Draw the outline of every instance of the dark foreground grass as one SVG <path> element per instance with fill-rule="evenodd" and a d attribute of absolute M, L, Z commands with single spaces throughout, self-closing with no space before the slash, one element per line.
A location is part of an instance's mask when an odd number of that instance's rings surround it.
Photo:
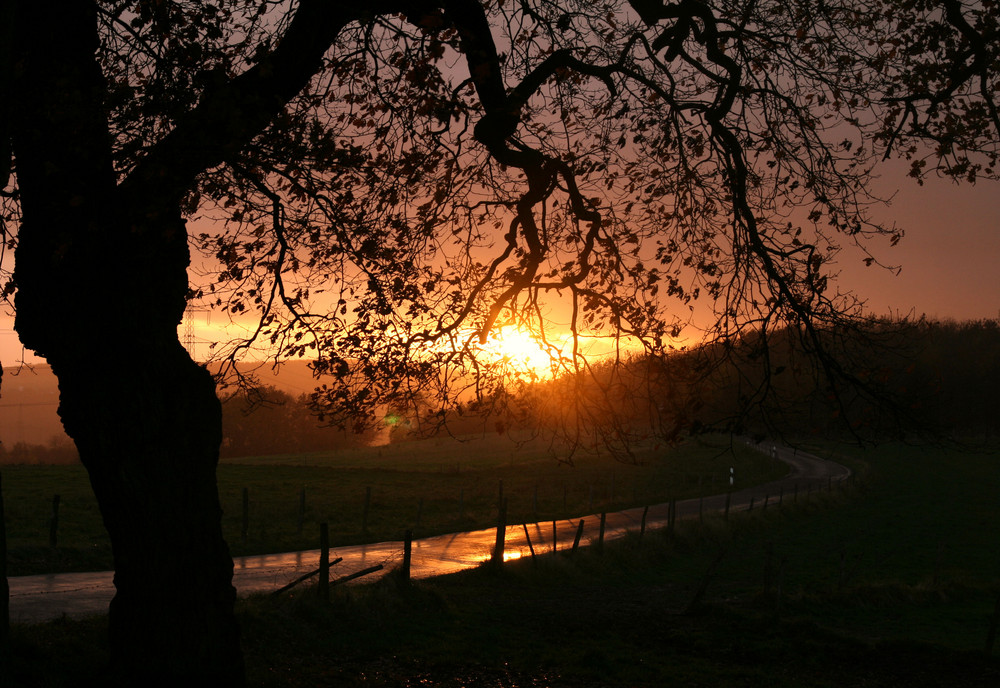
<path fill-rule="evenodd" d="M 375 584 L 337 589 L 330 604 L 321 604 L 307 587 L 276 599 L 254 598 L 239 604 L 248 669 L 253 686 L 562 686 L 623 688 L 627 686 L 930 686 L 983 687 L 1000 685 L 1000 661 L 983 653 L 989 624 L 1000 587 L 1000 569 L 996 545 L 1000 520 L 1000 457 L 996 454 L 890 447 L 846 458 L 856 467 L 866 464 L 865 477 L 851 489 L 783 503 L 783 507 L 681 525 L 672 539 L 662 532 L 627 538 L 598 551 L 508 562 L 501 571 L 488 567 L 406 585 L 393 575 Z M 106 656 L 102 619 L 15 627 L 15 662 L 25 687 L 98 685 Z"/>
<path fill-rule="evenodd" d="M 541 687 L 766 686 L 770 687 L 913 686 L 988 687 L 1000 682 L 1000 663 L 974 650 L 958 650 L 912 640 L 862 639 L 828 629 L 822 622 L 799 615 L 774 615 L 765 599 L 723 600 L 716 597 L 688 612 L 696 581 L 673 576 L 676 548 L 662 538 L 647 538 L 647 543 L 629 542 L 606 548 L 602 557 L 593 552 L 508 563 L 503 572 L 485 568 L 436 580 L 406 584 L 393 575 L 373 585 L 339 590 L 329 604 L 318 603 L 313 588 L 277 599 L 257 598 L 241 602 L 240 614 L 251 686 L 313 688 L 318 686 L 451 687 L 468 686 Z M 12 686 L 103 686 L 104 619 L 82 622 L 67 620 L 15 630 L 16 673 Z"/>
<path fill-rule="evenodd" d="M 977 653 L 949 650 L 913 642 L 865 642 L 829 631 L 811 620 L 773 618 L 770 614 L 712 603 L 685 614 L 690 589 L 648 569 L 659 556 L 649 553 L 601 561 L 591 554 L 576 561 L 547 561 L 534 569 L 524 560 L 503 573 L 481 570 L 407 588 L 390 579 L 366 590 L 343 594 L 327 608 L 307 599 L 251 603 L 244 618 L 254 686 L 364 685 L 397 686 L 847 686 L 987 686 L 1000 676 L 1000 666 Z M 257 633 L 271 639 L 277 627 L 286 644 L 254 643 Z M 290 653 L 299 660 L 290 664 L 285 661 Z"/>

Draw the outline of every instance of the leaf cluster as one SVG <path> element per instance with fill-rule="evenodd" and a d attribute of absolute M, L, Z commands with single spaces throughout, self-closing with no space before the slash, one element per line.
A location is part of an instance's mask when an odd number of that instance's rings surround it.
<path fill-rule="evenodd" d="M 484 344 L 496 330 L 511 326 L 534 333 L 558 370 L 586 371 L 588 340 L 660 356 L 684 337 L 720 343 L 791 327 L 832 382 L 846 374 L 834 357 L 822 355 L 829 334 L 864 322 L 862 304 L 836 286 L 836 261 L 844 245 L 866 246 L 873 236 L 899 241 L 902 231 L 870 220 L 872 172 L 881 157 L 897 153 L 910 157 L 917 178 L 933 168 L 960 179 L 996 175 L 996 2 L 886 0 L 865 6 L 807 0 L 425 0 L 409 3 L 381 0 L 354 8 L 257 0 L 128 2 L 98 2 L 98 57 L 104 78 L 111 157 L 122 187 L 145 192 L 152 188 L 186 213 L 196 258 L 190 299 L 227 312 L 249 334 L 216 348 L 216 358 L 235 360 L 249 352 L 275 358 L 308 358 L 329 381 L 313 399 L 330 417 L 375 418 L 389 405 L 407 405 L 407 399 L 437 399 L 442 414 L 462 403 L 493 409 L 529 379 L 491 363 Z M 16 243 L 17 199 L 5 196 L 4 245 Z M 569 332 L 571 346 L 558 345 L 560 333 Z"/>

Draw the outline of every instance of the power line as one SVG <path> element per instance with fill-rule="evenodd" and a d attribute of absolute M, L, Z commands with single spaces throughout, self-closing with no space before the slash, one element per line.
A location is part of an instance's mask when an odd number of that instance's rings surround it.
<path fill-rule="evenodd" d="M 205 308 L 196 308 L 189 305 L 185 310 L 183 320 L 184 331 L 180 341 L 188 352 L 192 360 L 197 360 L 196 353 L 196 348 L 199 343 L 204 343 L 208 340 L 200 340 L 195 337 L 195 313 L 206 313 L 205 322 L 206 326 L 210 324 L 211 309 Z"/>
<path fill-rule="evenodd" d="M 34 406 L 54 406 L 59 404 L 58 400 L 51 402 L 38 402 L 18 403 L 14 403 L 0 404 L 0 407 L 4 407 L 8 408 L 11 407 Z"/>

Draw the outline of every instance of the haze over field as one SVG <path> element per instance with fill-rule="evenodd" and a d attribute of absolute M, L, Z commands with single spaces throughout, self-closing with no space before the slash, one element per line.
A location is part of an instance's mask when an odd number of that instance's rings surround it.
<path fill-rule="evenodd" d="M 48 365 L 42 363 L 23 367 L 5 366 L 2 386 L 0 390 L 0 442 L 9 447 L 21 442 L 30 444 L 47 445 L 54 441 L 58 443 L 68 442 L 57 413 L 58 401 L 58 388 L 56 379 Z M 314 388 L 314 380 L 304 361 L 298 361 L 283 365 L 277 372 L 268 366 L 255 367 L 255 373 L 262 385 L 274 387 L 296 398 Z"/>

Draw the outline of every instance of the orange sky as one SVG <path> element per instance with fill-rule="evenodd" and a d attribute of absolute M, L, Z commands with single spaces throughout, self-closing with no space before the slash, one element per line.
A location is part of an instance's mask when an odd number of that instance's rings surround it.
<path fill-rule="evenodd" d="M 877 315 L 904 313 L 925 314 L 929 317 L 963 319 L 1000 317 L 1000 183 L 983 182 L 976 186 L 958 185 L 946 180 L 928 179 L 923 187 L 904 177 L 905 165 L 895 163 L 886 170 L 877 190 L 884 195 L 900 189 L 891 206 L 879 209 L 878 219 L 895 223 L 906 230 L 906 237 L 896 247 L 872 246 L 873 253 L 886 264 L 903 266 L 898 276 L 874 266 L 865 267 L 862 254 L 846 248 L 839 262 L 841 274 L 839 282 L 842 289 L 851 289 L 867 301 L 869 311 Z M 16 365 L 23 355 L 12 329 L 13 319 L 0 314 L 0 361 L 5 366 Z M 202 328 L 203 316 L 196 319 L 196 335 L 202 339 L 211 335 Z M 114 358 L 113 344 L 109 344 L 108 358 Z M 27 355 L 28 362 L 39 360 Z"/>
<path fill-rule="evenodd" d="M 849 260 L 846 251 L 841 260 L 841 286 L 850 288 L 867 300 L 869 311 L 879 315 L 900 311 L 940 318 L 971 319 L 1000 317 L 1000 182 L 985 182 L 972 186 L 935 178 L 926 180 L 923 187 L 897 173 L 890 177 L 887 171 L 877 189 L 884 194 L 899 191 L 890 207 L 879 209 L 879 218 L 896 224 L 906 230 L 906 237 L 895 247 L 884 246 L 873 251 L 883 263 L 903 266 L 898 277 L 876 267 L 865 267 L 861 260 Z M 892 172 L 904 170 L 905 166 L 897 163 L 892 165 Z"/>

